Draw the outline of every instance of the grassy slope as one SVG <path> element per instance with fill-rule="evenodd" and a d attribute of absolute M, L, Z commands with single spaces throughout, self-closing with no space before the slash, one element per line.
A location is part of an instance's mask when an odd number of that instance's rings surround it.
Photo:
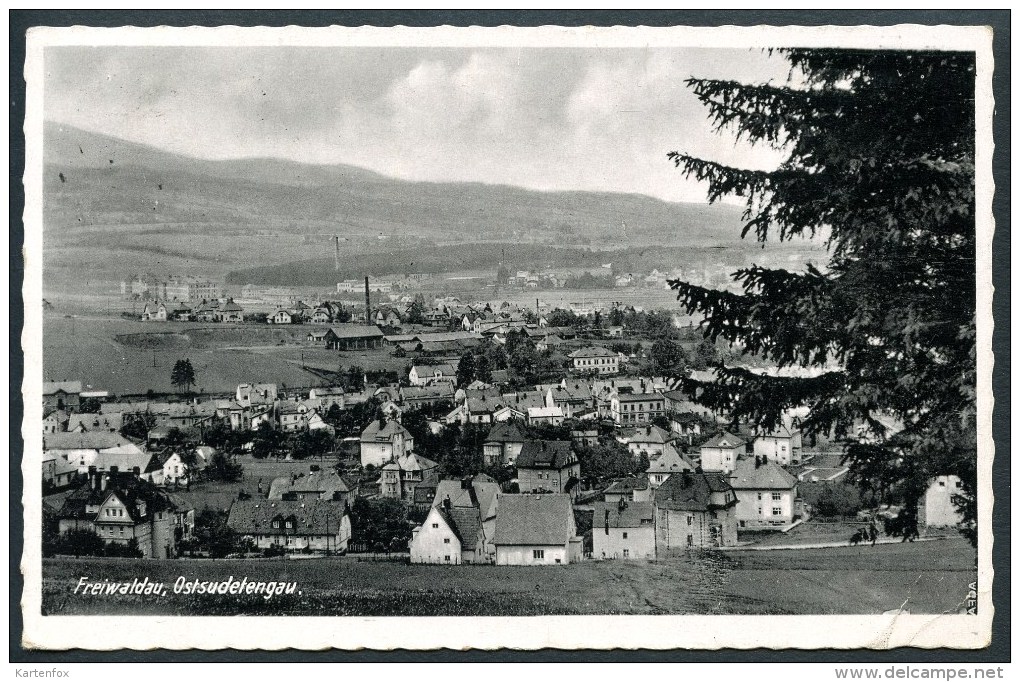
<path fill-rule="evenodd" d="M 904 605 L 913 613 L 957 613 L 973 574 L 973 553 L 962 539 L 916 544 L 757 553 L 708 554 L 653 562 L 590 562 L 562 567 L 418 566 L 385 562 L 359 562 L 352 558 L 299 562 L 277 561 L 237 561 L 45 560 L 43 567 L 43 608 L 46 613 L 74 614 L 273 615 L 536 615 L 571 614 L 788 614 L 877 613 Z M 83 597 L 71 594 L 79 576 L 120 581 L 143 577 L 171 583 L 180 575 L 205 581 L 246 576 L 250 579 L 296 581 L 302 594 L 277 598 L 271 603 L 256 597 L 189 597 L 173 595 L 157 599 L 126 597 Z"/>

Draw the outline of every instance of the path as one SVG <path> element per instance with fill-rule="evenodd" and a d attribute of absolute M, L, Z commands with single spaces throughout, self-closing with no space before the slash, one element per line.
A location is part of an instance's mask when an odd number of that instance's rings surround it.
<path fill-rule="evenodd" d="M 844 547 L 853 546 L 847 541 L 829 542 L 760 546 L 748 545 L 712 548 L 719 551 L 761 551 L 814 549 Z M 904 541 L 899 538 L 882 538 L 876 541 L 875 545 L 900 544 Z M 935 536 L 915 538 L 914 542 L 927 542 L 947 539 L 949 536 Z M 858 546 L 869 546 L 871 542 L 862 542 Z"/>

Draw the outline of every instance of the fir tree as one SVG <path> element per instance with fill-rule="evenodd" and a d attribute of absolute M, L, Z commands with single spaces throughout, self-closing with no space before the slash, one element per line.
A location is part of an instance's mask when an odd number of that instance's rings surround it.
<path fill-rule="evenodd" d="M 962 532 L 976 543 L 976 339 L 974 137 L 975 58 L 973 54 L 811 49 L 783 51 L 793 68 L 787 86 L 755 85 L 692 78 L 687 81 L 717 127 L 731 129 L 740 138 L 789 152 L 785 161 L 774 171 L 742 170 L 675 152 L 668 155 L 685 174 L 707 183 L 710 202 L 732 195 L 746 200 L 744 236 L 752 232 L 759 241 L 816 236 L 827 240 L 829 263 L 798 272 L 752 266 L 733 274 L 743 293 L 710 290 L 679 281 L 670 282 L 687 313 L 704 315 L 703 331 L 712 341 L 720 337 L 785 368 L 812 368 L 809 372 L 769 377 L 736 367 L 720 367 L 714 383 L 689 382 L 703 403 L 763 427 L 776 424 L 790 407 L 809 407 L 803 430 L 847 439 L 851 477 L 864 490 L 902 501 L 903 511 L 888 530 L 907 539 L 917 535 L 917 506 L 933 475 L 959 475 L 964 488 L 955 501 L 963 516 Z M 890 416 L 902 429 L 885 428 Z"/>

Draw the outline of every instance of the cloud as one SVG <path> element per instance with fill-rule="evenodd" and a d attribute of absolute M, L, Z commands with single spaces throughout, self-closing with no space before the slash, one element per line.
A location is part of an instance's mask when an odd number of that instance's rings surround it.
<path fill-rule="evenodd" d="M 637 192 L 672 200 L 702 201 L 705 188 L 682 178 L 666 159 L 666 152 L 679 149 L 734 164 L 773 165 L 780 159 L 774 152 L 749 148 L 711 130 L 705 110 L 682 82 L 689 74 L 763 81 L 785 76 L 783 61 L 750 51 L 658 49 L 654 50 L 338 48 L 121 48 L 50 48 L 46 53 L 45 116 L 52 120 L 199 157 L 272 156 L 319 163 L 349 163 L 406 179 L 436 181 L 472 181 L 518 185 L 545 190 L 599 190 Z"/>

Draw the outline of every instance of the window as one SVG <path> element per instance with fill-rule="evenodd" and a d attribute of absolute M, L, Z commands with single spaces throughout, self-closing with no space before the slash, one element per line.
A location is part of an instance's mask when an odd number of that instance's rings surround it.
<path fill-rule="evenodd" d="M 688 533 L 686 540 L 687 545 L 688 547 L 692 547 L 694 543 L 693 540 L 693 535 L 689 534 Z"/>
<path fill-rule="evenodd" d="M 757 493 L 757 500 L 761 501 L 762 499 L 762 493 Z"/>
<path fill-rule="evenodd" d="M 946 482 L 941 480 L 939 481 L 939 485 L 940 487 L 944 487 L 946 486 Z"/>
<path fill-rule="evenodd" d="M 629 551 L 628 549 L 624 549 L 623 552 L 623 556 L 624 558 L 628 558 L 629 556 Z"/>
<path fill-rule="evenodd" d="M 431 528 L 438 529 L 439 525 L 438 523 L 433 523 Z"/>
<path fill-rule="evenodd" d="M 779 507 L 773 507 L 772 510 L 772 515 L 774 516 L 778 516 L 782 515 L 782 509 Z"/>
<path fill-rule="evenodd" d="M 622 538 L 624 539 L 628 539 L 628 534 L 627 532 L 623 532 L 622 534 Z"/>
<path fill-rule="evenodd" d="M 450 555 L 444 555 L 444 561 L 448 563 L 449 563 L 451 559 Z"/>
<path fill-rule="evenodd" d="M 690 526 L 693 524 L 693 516 L 689 515 L 687 517 L 687 525 Z"/>
<path fill-rule="evenodd" d="M 450 539 L 448 538 L 444 538 L 444 544 L 448 544 L 450 543 Z"/>
<path fill-rule="evenodd" d="M 535 549 L 534 551 L 533 549 L 533 559 L 544 559 L 544 550 L 539 549 Z"/>
<path fill-rule="evenodd" d="M 774 491 L 771 495 L 771 499 L 774 501 L 780 501 L 782 498 L 781 493 L 775 492 Z"/>

